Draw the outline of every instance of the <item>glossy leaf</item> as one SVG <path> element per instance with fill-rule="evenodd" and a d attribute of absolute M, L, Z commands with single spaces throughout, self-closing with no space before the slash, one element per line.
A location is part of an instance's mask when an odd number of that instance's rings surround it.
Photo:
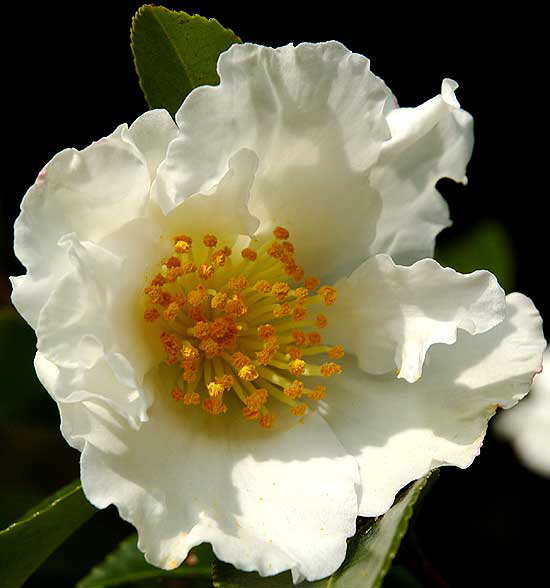
<path fill-rule="evenodd" d="M 386 514 L 376 519 L 368 519 L 359 529 L 355 536 L 349 540 L 346 558 L 341 567 L 330 577 L 313 582 L 305 582 L 299 585 L 304 588 L 380 588 L 397 552 L 402 539 L 406 532 L 415 506 L 437 477 L 438 472 L 434 471 L 411 485 L 403 492 L 394 505 Z M 290 573 L 286 572 L 278 575 L 264 578 L 255 573 L 243 572 L 224 562 L 214 562 L 214 587 L 219 588 L 289 588 L 293 586 Z"/>
<path fill-rule="evenodd" d="M 217 85 L 219 81 L 216 66 L 219 55 L 240 40 L 231 30 L 225 29 L 216 19 L 207 19 L 198 15 L 191 16 L 184 12 L 175 12 L 160 6 L 145 5 L 139 9 L 133 19 L 131 31 L 131 44 L 136 69 L 144 96 L 150 108 L 165 108 L 173 115 L 191 90 L 202 85 Z"/>
<path fill-rule="evenodd" d="M 0 532 L 0 566 L 2 582 L 2 588 L 18 588 L 48 557 L 48 556 L 97 511 L 85 498 L 79 481 L 75 481 L 52 495 L 30 510 L 19 520 Z"/>
<path fill-rule="evenodd" d="M 174 570 L 168 571 L 152 566 L 146 562 L 143 555 L 137 547 L 137 535 L 134 534 L 125 540 L 101 563 L 92 569 L 90 573 L 78 583 L 77 588 L 108 588 L 114 586 L 125 585 L 143 581 L 164 578 L 179 578 L 210 579 L 213 556 L 210 546 L 205 544 L 193 549 L 188 557 L 182 565 Z"/>

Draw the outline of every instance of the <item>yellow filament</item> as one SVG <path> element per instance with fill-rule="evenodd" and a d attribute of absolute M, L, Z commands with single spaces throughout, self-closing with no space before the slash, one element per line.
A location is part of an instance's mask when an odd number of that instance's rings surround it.
<path fill-rule="evenodd" d="M 308 376 L 332 377 L 341 373 L 341 367 L 332 360 L 344 357 L 342 345 L 321 344 L 322 336 L 316 329 L 327 327 L 327 316 L 315 312 L 320 305 L 332 306 L 337 300 L 336 289 L 311 276 L 304 279 L 304 268 L 296 262 L 294 245 L 289 241 L 290 233 L 283 227 L 276 227 L 273 232 L 274 239 L 238 250 L 236 263 L 232 262 L 233 251 L 212 233 L 195 236 L 180 234 L 172 237 L 173 253 L 162 260 L 156 273 L 144 288 L 145 304 L 143 315 L 145 325 L 155 324 L 164 354 L 164 361 L 177 375 L 177 382 L 170 390 L 171 398 L 181 406 L 196 406 L 217 417 L 229 412 L 228 393 L 241 403 L 242 416 L 266 429 L 274 427 L 277 408 L 284 406 L 302 422 L 312 403 L 322 399 L 326 392 L 323 386 L 306 387 Z"/>

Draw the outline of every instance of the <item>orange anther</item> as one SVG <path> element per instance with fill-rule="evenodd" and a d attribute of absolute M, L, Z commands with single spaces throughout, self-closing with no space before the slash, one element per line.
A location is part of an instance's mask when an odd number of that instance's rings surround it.
<path fill-rule="evenodd" d="M 213 266 L 208 264 L 201 264 L 198 269 L 198 275 L 200 279 L 205 280 L 205 281 L 210 279 L 213 275 L 215 270 Z"/>
<path fill-rule="evenodd" d="M 225 390 L 230 390 L 233 385 L 233 378 L 232 376 L 228 374 L 224 374 L 223 376 L 219 376 L 215 378 L 216 383 L 220 384 L 224 389 Z"/>
<path fill-rule="evenodd" d="M 317 277 L 313 276 L 309 276 L 304 282 L 304 286 L 308 291 L 312 291 L 316 289 L 320 284 L 320 281 Z"/>
<path fill-rule="evenodd" d="M 231 358 L 233 363 L 237 368 L 241 368 L 252 363 L 250 358 L 246 355 L 243 353 L 238 351 L 234 353 L 233 354 Z"/>
<path fill-rule="evenodd" d="M 303 394 L 304 386 L 303 382 L 299 381 L 300 380 L 295 380 L 291 385 L 284 388 L 284 394 L 290 398 L 293 399 L 299 398 Z"/>
<path fill-rule="evenodd" d="M 197 271 L 197 265 L 191 262 L 189 262 L 182 266 L 183 272 L 184 274 L 188 274 L 193 273 Z"/>
<path fill-rule="evenodd" d="M 175 252 L 180 254 L 184 254 L 188 253 L 191 249 L 191 245 L 188 241 L 180 240 L 175 243 L 174 248 Z"/>
<path fill-rule="evenodd" d="M 265 340 L 269 339 L 269 338 L 274 336 L 275 332 L 275 331 L 274 327 L 270 324 L 266 324 L 258 326 L 257 331 L 259 337 Z"/>
<path fill-rule="evenodd" d="M 303 320 L 306 316 L 307 312 L 306 308 L 303 306 L 299 305 L 294 308 L 293 315 L 294 320 L 299 321 L 299 320 Z"/>
<path fill-rule="evenodd" d="M 173 302 L 168 305 L 168 307 L 164 310 L 163 315 L 164 319 L 169 322 L 175 320 L 179 313 L 180 308 L 176 302 Z"/>
<path fill-rule="evenodd" d="M 312 345 L 319 345 L 321 342 L 321 336 L 320 334 L 316 332 L 312 332 L 307 335 L 309 344 Z"/>
<path fill-rule="evenodd" d="M 243 258 L 251 261 L 255 261 L 257 258 L 257 252 L 250 248 L 244 248 L 241 252 L 241 254 Z"/>
<path fill-rule="evenodd" d="M 249 407 L 245 406 L 242 410 L 243 417 L 248 420 L 255 420 L 259 418 L 261 413 L 257 410 L 251 409 Z"/>
<path fill-rule="evenodd" d="M 181 265 L 181 261 L 176 257 L 172 256 L 166 261 L 166 266 L 169 268 L 179 267 Z"/>
<path fill-rule="evenodd" d="M 298 347 L 294 346 L 288 346 L 286 350 L 289 355 L 290 355 L 291 359 L 300 359 L 302 356 L 302 352 Z"/>
<path fill-rule="evenodd" d="M 235 277 L 230 279 L 228 282 L 228 287 L 232 290 L 236 292 L 239 292 L 245 289 L 247 285 L 247 278 L 244 276 L 238 276 L 240 277 Z"/>
<path fill-rule="evenodd" d="M 267 294 L 271 291 L 271 284 L 266 280 L 258 280 L 254 286 L 254 289 L 259 292 Z"/>
<path fill-rule="evenodd" d="M 224 390 L 224 386 L 218 383 L 214 382 L 210 382 L 207 386 L 208 391 L 210 396 L 214 396 L 215 397 L 220 396 L 223 394 Z"/>
<path fill-rule="evenodd" d="M 191 237 L 183 234 L 181 235 L 177 235 L 173 237 L 174 244 L 175 243 L 179 242 L 177 241 L 182 241 L 187 243 L 187 244 L 191 245 L 193 240 L 192 239 Z"/>
<path fill-rule="evenodd" d="M 287 297 L 290 290 L 290 286 L 284 282 L 277 282 L 272 285 L 271 290 L 271 294 L 276 297 L 279 301 L 283 301 Z"/>
<path fill-rule="evenodd" d="M 295 250 L 294 246 L 291 242 L 285 241 L 282 245 L 284 250 L 287 255 L 291 256 L 293 255 Z"/>
<path fill-rule="evenodd" d="M 341 359 L 344 355 L 344 349 L 342 345 L 336 345 L 332 347 L 328 353 L 329 357 L 333 358 L 334 359 Z"/>
<path fill-rule="evenodd" d="M 278 226 L 273 230 L 273 234 L 277 240 L 285 240 L 289 238 L 290 234 L 288 230 L 280 226 Z"/>
<path fill-rule="evenodd" d="M 285 303 L 281 305 L 276 305 L 273 309 L 273 315 L 277 318 L 279 318 L 290 315 L 292 311 L 290 304 L 286 303 Z"/>
<path fill-rule="evenodd" d="M 216 246 L 218 242 L 218 240 L 216 236 L 211 234 L 208 234 L 203 237 L 203 244 L 207 247 L 211 248 Z"/>
<path fill-rule="evenodd" d="M 339 365 L 335 363 L 331 362 L 329 363 L 325 363 L 321 365 L 321 370 L 320 368 L 321 373 L 323 376 L 328 377 L 334 375 L 341 374 L 342 370 L 340 365 Z"/>
<path fill-rule="evenodd" d="M 214 253 L 212 257 L 213 261 L 213 263 L 219 267 L 221 267 L 225 266 L 227 259 L 227 254 L 226 256 L 223 250 L 219 250 Z"/>
<path fill-rule="evenodd" d="M 307 408 L 307 406 L 305 403 L 301 403 L 296 405 L 291 408 L 291 413 L 296 416 L 302 416 L 304 415 Z"/>
<path fill-rule="evenodd" d="M 324 328 L 328 325 L 328 321 L 326 316 L 322 314 L 318 314 L 316 318 L 316 326 L 319 328 Z"/>
<path fill-rule="evenodd" d="M 211 307 L 215 309 L 223 309 L 225 306 L 227 299 L 227 294 L 226 294 L 222 292 L 218 292 L 212 297 L 211 302 Z"/>
<path fill-rule="evenodd" d="M 176 387 L 174 387 L 171 392 L 172 399 L 176 401 L 183 400 L 184 396 L 183 392 L 180 388 Z"/>
<path fill-rule="evenodd" d="M 294 359 L 289 362 L 288 369 L 291 373 L 298 376 L 303 374 L 305 370 L 306 365 L 304 361 L 301 359 Z"/>
<path fill-rule="evenodd" d="M 268 255 L 276 259 L 280 259 L 286 254 L 282 245 L 278 243 L 273 243 L 268 249 L 267 251 Z"/>
<path fill-rule="evenodd" d="M 242 379 L 247 381 L 251 381 L 257 379 L 259 375 L 254 365 L 248 364 L 239 369 L 238 375 Z"/>
<path fill-rule="evenodd" d="M 330 286 L 324 286 L 319 289 L 319 294 L 323 297 L 325 305 L 333 305 L 336 300 L 337 293 L 336 289 Z"/>
<path fill-rule="evenodd" d="M 204 400 L 202 405 L 204 409 L 211 414 L 216 415 L 222 414 L 227 412 L 227 406 L 218 398 L 214 397 L 210 397 Z"/>
<path fill-rule="evenodd" d="M 152 287 L 157 286 L 161 286 L 165 284 L 166 283 L 166 279 L 160 274 L 156 274 L 154 278 L 152 279 L 151 284 Z"/>
<path fill-rule="evenodd" d="M 310 398 L 316 400 L 320 400 L 324 398 L 326 388 L 322 385 L 318 385 L 314 390 L 308 392 L 307 395 Z"/>
<path fill-rule="evenodd" d="M 210 324 L 205 321 L 199 321 L 194 325 L 193 332 L 194 336 L 200 339 L 208 338 L 211 333 Z"/>
<path fill-rule="evenodd" d="M 144 319 L 149 322 L 153 322 L 159 318 L 160 314 L 158 310 L 154 308 L 150 308 L 152 309 L 146 309 L 144 313 Z"/>
<path fill-rule="evenodd" d="M 307 337 L 305 333 L 301 331 L 297 330 L 293 330 L 295 331 L 292 331 L 292 336 L 296 344 L 299 345 L 303 346 L 307 344 Z"/>
<path fill-rule="evenodd" d="M 309 292 L 307 288 L 303 287 L 299 287 L 294 290 L 294 295 L 299 301 L 303 301 L 307 299 L 309 295 Z"/>
<path fill-rule="evenodd" d="M 271 413 L 267 413 L 263 415 L 262 415 L 259 421 L 260 426 L 267 429 L 273 428 L 272 427 L 275 421 L 275 415 Z"/>
<path fill-rule="evenodd" d="M 184 404 L 189 405 L 195 405 L 200 404 L 200 397 L 198 393 L 194 392 L 187 392 L 184 396 L 183 401 L 184 399 Z"/>

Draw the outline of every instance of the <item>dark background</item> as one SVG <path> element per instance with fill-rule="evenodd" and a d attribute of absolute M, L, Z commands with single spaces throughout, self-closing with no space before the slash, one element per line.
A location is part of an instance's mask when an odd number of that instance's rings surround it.
<path fill-rule="evenodd" d="M 546 287 L 547 257 L 546 213 L 548 150 L 546 143 L 546 91 L 542 86 L 546 70 L 542 52 L 544 36 L 542 15 L 521 8 L 509 12 L 501 7 L 482 16 L 481 7 L 440 3 L 435 11 L 409 5 L 405 10 L 396 3 L 377 8 L 362 2 L 360 9 L 348 3 L 333 3 L 329 11 L 317 3 L 258 3 L 247 11 L 243 3 L 163 2 L 164 6 L 216 18 L 244 40 L 277 47 L 288 42 L 339 40 L 350 49 L 371 58 L 373 72 L 384 79 L 403 106 L 415 106 L 437 94 L 444 76 L 459 81 L 458 100 L 474 116 L 476 141 L 467 188 L 443 180 L 439 186 L 450 205 L 455 226 L 445 232 L 441 242 L 450 243 L 487 218 L 504 226 L 515 248 L 515 288 L 533 298 L 543 316 L 550 316 Z M 37 6 L 18 2 L 2 7 L 3 102 L 0 232 L 0 305 L 9 303 L 8 275 L 22 272 L 11 251 L 12 227 L 23 194 L 48 159 L 67 146 L 82 148 L 112 131 L 121 121 L 130 123 L 147 108 L 140 92 L 129 47 L 129 21 L 141 2 L 49 3 Z M 453 586 L 528 586 L 542 567 L 540 530 L 547 531 L 550 482 L 528 472 L 517 462 L 508 445 L 488 436 L 479 459 L 466 471 L 446 467 L 417 521 L 417 530 L 426 555 Z M 9 326 L 0 343 L 0 371 L 5 379 L 0 398 L 0 445 L 1 449 L 0 526 L 5 526 L 38 499 L 78 476 L 78 454 L 66 446 L 58 433 L 56 407 L 36 381 L 31 366 L 34 344 L 32 331 L 19 325 Z M 109 509 L 99 514 L 65 545 L 30 586 L 37 586 L 50 577 L 60 587 L 69 586 L 131 530 Z"/>

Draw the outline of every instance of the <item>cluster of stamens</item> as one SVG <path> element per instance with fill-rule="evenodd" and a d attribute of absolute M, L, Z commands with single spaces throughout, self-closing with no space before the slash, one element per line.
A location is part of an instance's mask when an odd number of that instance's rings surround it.
<path fill-rule="evenodd" d="M 273 232 L 275 238 L 255 249 L 246 246 L 237 257 L 228 246 L 219 247 L 217 236 L 207 234 L 197 244 L 187 235 L 174 235 L 172 256 L 162 260 L 160 269 L 144 290 L 146 296 L 145 321 L 161 325 L 160 341 L 165 354 L 165 362 L 176 370 L 176 381 L 171 393 L 173 399 L 186 405 L 198 405 L 211 414 L 220 415 L 227 412 L 228 407 L 224 399 L 231 389 L 242 404 L 242 414 L 246 419 L 255 420 L 264 428 L 272 428 L 275 418 L 272 403 L 276 401 L 287 405 L 294 416 L 303 417 L 308 408 L 305 398 L 319 401 L 325 395 L 325 386 L 307 387 L 307 376 L 329 376 L 341 373 L 341 367 L 332 360 L 344 356 L 342 345 L 324 346 L 319 330 L 327 326 L 326 315 L 313 311 L 320 305 L 332 305 L 336 299 L 336 291 L 333 287 L 320 285 L 320 280 L 312 276 L 304 279 L 304 269 L 295 262 L 294 249 L 286 229 L 278 226 Z M 329 362 L 317 363 L 310 361 L 320 355 L 328 355 Z"/>

